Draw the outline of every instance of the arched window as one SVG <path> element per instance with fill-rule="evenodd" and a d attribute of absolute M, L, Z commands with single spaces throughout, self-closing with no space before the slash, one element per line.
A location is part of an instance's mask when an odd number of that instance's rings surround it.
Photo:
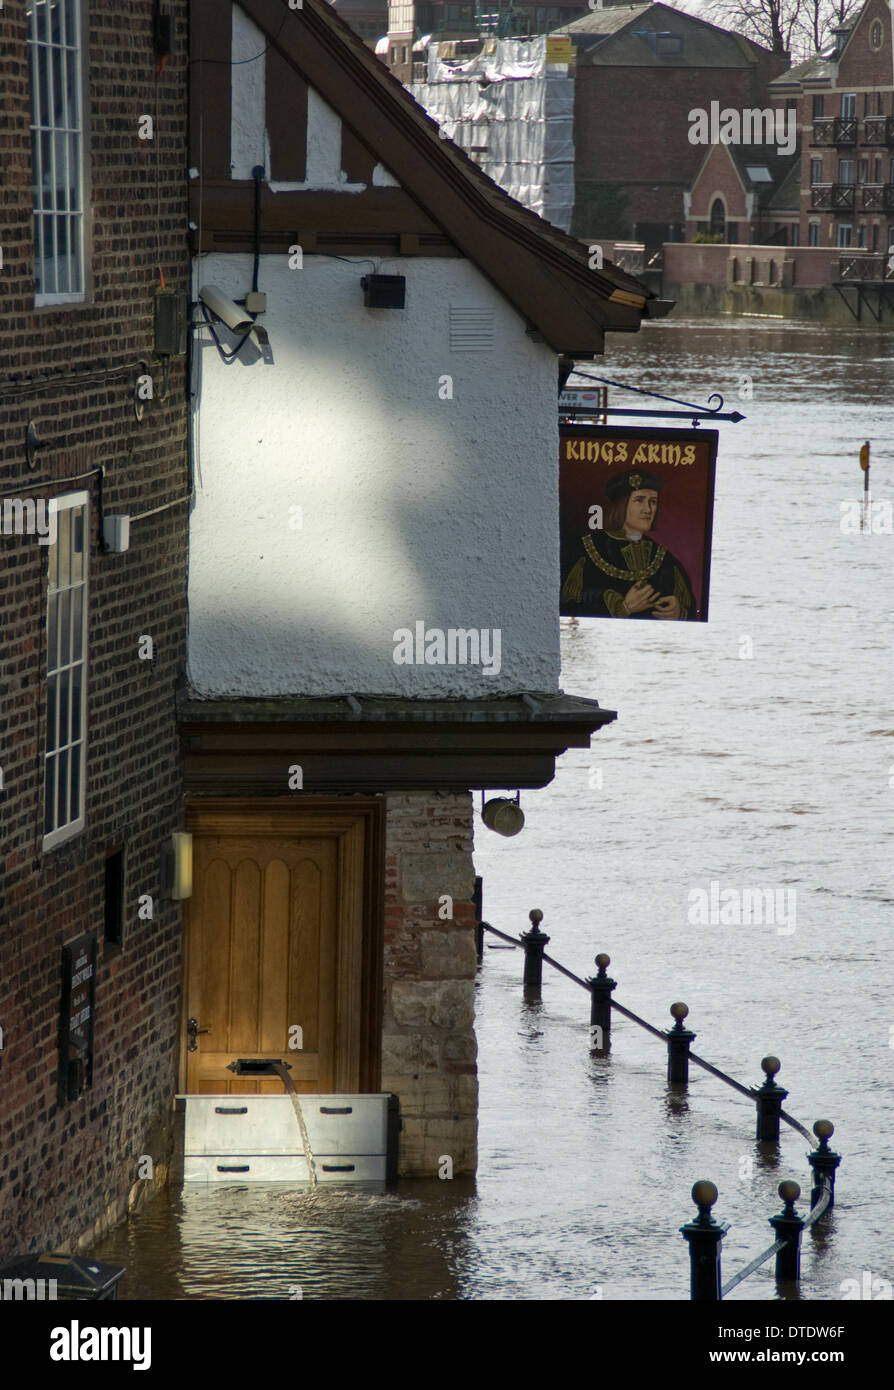
<path fill-rule="evenodd" d="M 722 199 L 716 198 L 712 204 L 710 214 L 710 233 L 715 235 L 719 233 L 720 235 L 724 236 L 726 232 L 726 223 L 725 208 Z"/>

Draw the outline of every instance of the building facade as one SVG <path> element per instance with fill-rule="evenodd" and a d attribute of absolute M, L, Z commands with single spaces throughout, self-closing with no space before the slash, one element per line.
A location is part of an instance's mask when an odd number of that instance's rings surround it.
<path fill-rule="evenodd" d="M 779 100 L 797 100 L 802 153 L 800 195 L 800 241 L 803 246 L 857 248 L 881 256 L 894 242 L 894 71 L 892 65 L 891 10 L 884 0 L 868 0 L 852 25 L 837 32 L 835 52 L 815 57 L 774 80 L 770 88 Z"/>
<path fill-rule="evenodd" d="M 631 238 L 653 249 L 668 241 L 682 240 L 686 231 L 684 200 L 704 158 L 706 148 L 689 142 L 690 113 L 718 103 L 721 108 L 764 108 L 772 105 L 767 84 L 789 63 L 743 37 L 662 4 L 601 6 L 558 32 L 571 36 L 575 49 L 575 145 L 577 194 L 572 232 L 582 237 Z"/>
<path fill-rule="evenodd" d="M 775 145 L 735 145 L 717 144 L 711 146 L 684 201 L 687 241 L 707 236 L 720 241 L 739 244 L 798 245 L 800 218 L 800 153 L 796 150 L 787 156 Z"/>
<path fill-rule="evenodd" d="M 186 826 L 193 836 L 196 882 L 187 908 L 182 1089 L 260 1089 L 277 1083 L 234 1080 L 228 1067 L 239 1055 L 287 1056 L 303 1090 L 392 1091 L 401 1100 L 401 1173 L 434 1177 L 447 1157 L 455 1174 L 475 1171 L 477 1075 L 474 1027 L 473 790 L 544 786 L 562 748 L 582 745 L 612 715 L 559 690 L 556 388 L 560 357 L 601 352 L 606 331 L 636 331 L 646 310 L 646 291 L 622 272 L 590 270 L 585 249 L 510 200 L 449 140 L 323 0 L 309 0 L 284 23 L 278 0 L 216 0 L 193 6 L 193 138 L 203 134 L 201 166 L 192 186 L 194 297 L 206 305 L 224 294 L 246 318 L 235 332 L 209 314 L 196 351 L 196 502 L 190 522 L 189 687 L 181 704 Z M 204 71 L 232 63 L 230 83 L 207 84 Z M 285 1051 L 290 1030 L 300 1029 L 301 1051 Z M 186 1040 L 190 1016 L 200 1028 L 193 1047 Z"/>
<path fill-rule="evenodd" d="M 177 1055 L 180 977 L 180 911 L 161 886 L 162 846 L 180 824 L 182 796 L 174 693 L 185 662 L 185 575 L 189 483 L 183 313 L 189 265 L 186 237 L 186 0 L 129 0 L 27 0 L 0 8 L 0 54 L 4 91 L 3 283 L 6 333 L 0 371 L 2 687 L 0 785 L 0 1257 L 71 1242 L 115 1220 L 164 1176 Z M 129 549 L 121 525 L 115 517 L 130 517 Z"/>

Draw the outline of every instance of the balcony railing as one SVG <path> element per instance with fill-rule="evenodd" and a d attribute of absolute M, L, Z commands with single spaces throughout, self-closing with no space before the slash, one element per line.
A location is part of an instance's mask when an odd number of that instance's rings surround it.
<path fill-rule="evenodd" d="M 840 258 L 838 280 L 846 282 L 881 283 L 894 281 L 894 273 L 889 264 L 890 257 L 885 253 L 871 253 L 864 250 L 858 250 L 853 252 L 842 253 Z"/>
<path fill-rule="evenodd" d="M 820 147 L 830 147 L 846 145 L 856 145 L 857 139 L 857 117 L 834 117 L 818 118 L 813 121 L 813 134 L 812 145 Z"/>
<path fill-rule="evenodd" d="M 865 118 L 863 124 L 863 145 L 894 145 L 894 118 L 881 115 L 876 116 Z"/>
<path fill-rule="evenodd" d="M 885 212 L 894 210 L 894 184 L 867 184 L 862 187 L 862 207 L 864 211 L 876 211 Z"/>
<path fill-rule="evenodd" d="M 817 211 L 828 210 L 842 210 L 853 211 L 855 204 L 855 184 L 816 184 L 811 187 L 811 209 Z"/>

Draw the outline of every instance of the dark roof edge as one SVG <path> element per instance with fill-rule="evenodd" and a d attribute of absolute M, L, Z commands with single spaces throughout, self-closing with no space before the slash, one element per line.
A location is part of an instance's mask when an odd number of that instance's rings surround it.
<path fill-rule="evenodd" d="M 591 727 L 611 722 L 618 716 L 615 711 L 602 709 L 594 699 L 558 693 L 526 693 L 485 698 L 427 700 L 367 695 L 318 697 L 285 696 L 262 698 L 204 697 L 185 689 L 178 694 L 177 711 L 180 725 L 205 725 L 227 723 L 275 724 L 284 723 L 375 723 L 382 724 L 433 723 L 526 723 L 537 722 L 586 724 Z"/>

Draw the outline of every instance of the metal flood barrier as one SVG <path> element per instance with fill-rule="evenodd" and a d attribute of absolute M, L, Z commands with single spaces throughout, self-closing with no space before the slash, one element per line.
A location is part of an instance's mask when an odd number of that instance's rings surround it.
<path fill-rule="evenodd" d="M 353 1183 L 394 1181 L 397 1175 L 400 1116 L 398 1097 L 392 1093 L 348 1095 L 298 1094 L 283 1062 L 264 1059 L 240 1059 L 229 1067 L 240 1077 L 279 1077 L 288 1094 L 223 1095 L 205 1094 L 176 1095 L 175 1108 L 182 1123 L 182 1181 L 187 1182 L 230 1182 Z"/>

